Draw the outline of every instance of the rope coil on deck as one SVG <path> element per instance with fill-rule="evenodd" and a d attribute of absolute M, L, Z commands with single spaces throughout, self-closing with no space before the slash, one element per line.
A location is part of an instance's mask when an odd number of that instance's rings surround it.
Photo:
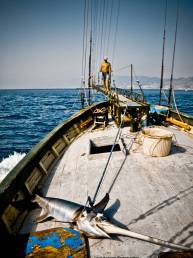
<path fill-rule="evenodd" d="M 94 110 L 93 114 L 99 114 L 99 113 L 103 114 L 108 110 L 104 107 L 100 109 L 98 109 L 98 108 Z"/>
<path fill-rule="evenodd" d="M 148 137 L 154 139 L 162 139 L 171 138 L 173 135 L 173 133 L 168 132 L 165 130 L 157 128 L 150 128 L 148 129 L 143 129 L 142 132 L 145 137 Z"/>
<path fill-rule="evenodd" d="M 169 154 L 171 147 L 173 133 L 167 131 L 159 128 L 146 128 L 142 130 L 143 140 L 143 150 L 144 154 L 157 157 L 161 157 L 166 156 Z"/>

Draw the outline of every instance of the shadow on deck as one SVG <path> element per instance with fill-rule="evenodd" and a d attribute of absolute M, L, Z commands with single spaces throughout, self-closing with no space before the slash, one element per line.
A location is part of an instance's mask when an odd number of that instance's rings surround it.
<path fill-rule="evenodd" d="M 176 244 L 180 244 L 185 246 L 188 247 L 192 247 L 192 244 L 191 239 L 193 236 L 193 222 L 192 222 L 188 224 L 168 240 L 170 242 L 175 242 Z M 160 247 L 160 248 L 154 251 L 148 258 L 157 258 L 159 253 L 165 251 L 169 248 L 164 247 Z M 181 235 L 186 235 L 180 241 L 176 241 L 178 237 L 183 236 Z M 190 239 L 190 243 L 189 241 Z"/>
<path fill-rule="evenodd" d="M 177 201 L 178 201 L 190 194 L 193 193 L 193 186 L 190 187 L 184 190 L 179 192 L 177 195 L 173 196 L 159 204 L 154 207 L 146 212 L 146 213 L 140 215 L 138 218 L 134 219 L 127 224 L 127 226 L 134 224 L 141 220 L 142 220 L 164 208 L 171 205 Z"/>

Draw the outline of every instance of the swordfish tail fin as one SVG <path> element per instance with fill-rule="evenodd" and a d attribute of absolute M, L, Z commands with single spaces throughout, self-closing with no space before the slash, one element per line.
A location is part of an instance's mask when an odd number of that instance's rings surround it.
<path fill-rule="evenodd" d="M 38 196 L 40 195 L 35 194 L 35 196 L 31 201 L 38 204 L 40 207 L 45 208 L 46 208 L 47 202 L 48 204 L 48 199 L 43 197 Z"/>
<path fill-rule="evenodd" d="M 193 251 L 193 249 L 191 248 L 176 244 L 166 241 L 152 237 L 148 236 L 133 232 L 129 230 L 118 227 L 106 221 L 103 221 L 99 223 L 98 226 L 108 234 L 114 234 L 126 236 L 144 241 L 149 242 L 154 244 L 171 248 L 179 250 L 188 251 Z"/>
<path fill-rule="evenodd" d="M 35 194 L 32 200 L 31 201 L 31 202 L 35 202 L 38 203 L 38 201 L 40 198 L 40 196 L 36 194 Z"/>

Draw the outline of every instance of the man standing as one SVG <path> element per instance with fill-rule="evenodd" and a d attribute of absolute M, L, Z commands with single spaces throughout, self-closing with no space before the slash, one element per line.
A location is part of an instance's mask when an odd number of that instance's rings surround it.
<path fill-rule="evenodd" d="M 104 61 L 101 64 L 100 68 L 100 72 L 102 72 L 103 85 L 107 92 L 110 91 L 110 87 L 111 75 L 112 70 L 110 62 L 108 62 L 108 58 L 106 57 L 104 57 Z"/>

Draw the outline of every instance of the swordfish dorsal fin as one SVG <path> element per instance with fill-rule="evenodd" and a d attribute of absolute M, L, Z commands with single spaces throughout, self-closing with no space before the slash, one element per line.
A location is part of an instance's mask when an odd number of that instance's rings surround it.
<path fill-rule="evenodd" d="M 107 192 L 106 194 L 102 200 L 98 203 L 92 207 L 93 210 L 98 213 L 102 213 L 107 205 L 109 201 L 109 195 Z"/>

